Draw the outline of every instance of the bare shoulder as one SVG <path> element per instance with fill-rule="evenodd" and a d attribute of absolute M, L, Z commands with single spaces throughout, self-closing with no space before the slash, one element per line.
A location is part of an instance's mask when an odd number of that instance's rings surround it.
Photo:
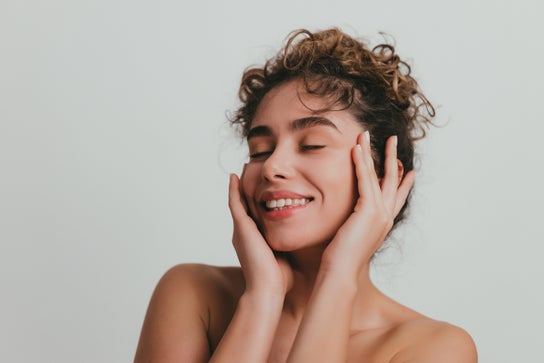
<path fill-rule="evenodd" d="M 158 283 L 153 295 L 152 300 L 160 300 L 157 302 L 169 303 L 173 309 L 180 309 L 186 307 L 190 307 L 192 311 L 197 311 L 208 314 L 210 309 L 215 301 L 220 300 L 224 303 L 228 303 L 231 300 L 236 300 L 241 293 L 244 286 L 242 274 L 240 268 L 234 267 L 223 267 L 201 264 L 180 264 L 169 269 L 162 277 Z M 207 321 L 207 317 L 203 315 L 203 320 Z"/>
<path fill-rule="evenodd" d="M 158 288 L 172 289 L 171 293 L 183 293 L 185 288 L 189 288 L 193 291 L 204 295 L 220 291 L 230 292 L 235 294 L 243 288 L 243 277 L 240 267 L 225 267 L 200 264 L 180 264 L 169 269 L 163 276 L 158 284 Z"/>
<path fill-rule="evenodd" d="M 464 329 L 447 323 L 425 317 L 417 319 L 409 320 L 404 322 L 395 328 L 395 333 L 400 348 L 390 361 L 392 363 L 402 363 L 415 362 L 424 363 L 428 362 L 455 363 L 473 363 L 477 362 L 477 354 L 476 347 L 472 338 Z"/>
<path fill-rule="evenodd" d="M 162 299 L 172 300 L 178 310 L 186 303 L 191 303 L 195 305 L 192 310 L 198 312 L 208 331 L 212 333 L 221 327 L 217 326 L 224 320 L 228 324 L 245 286 L 242 272 L 239 267 L 225 267 L 200 264 L 181 264 L 173 267 L 166 272 L 159 282 L 154 295 L 158 294 Z"/>
<path fill-rule="evenodd" d="M 144 322 L 136 355 L 135 362 L 153 360 L 160 356 L 166 361 L 170 359 L 191 362 L 205 362 L 228 324 L 244 287 L 243 277 L 239 268 L 233 267 L 220 267 L 201 264 L 182 264 L 173 267 L 166 272 L 159 281 L 151 298 Z"/>

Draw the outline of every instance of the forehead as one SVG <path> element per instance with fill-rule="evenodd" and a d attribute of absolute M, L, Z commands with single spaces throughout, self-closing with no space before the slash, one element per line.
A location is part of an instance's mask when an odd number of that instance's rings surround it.
<path fill-rule="evenodd" d="M 304 84 L 299 80 L 294 80 L 279 85 L 270 90 L 262 99 L 255 113 L 250 129 L 259 126 L 266 126 L 272 128 L 279 128 L 283 127 L 288 128 L 293 121 L 304 118 L 320 116 L 330 120 L 339 130 L 356 128 L 361 131 L 362 127 L 349 110 L 332 110 L 320 112 L 318 110 L 326 110 L 330 108 L 330 102 L 326 98 L 308 94 L 305 90 Z"/>

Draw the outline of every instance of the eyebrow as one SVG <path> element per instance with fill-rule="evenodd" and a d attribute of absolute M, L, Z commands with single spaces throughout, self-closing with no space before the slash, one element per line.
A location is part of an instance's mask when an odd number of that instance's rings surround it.
<path fill-rule="evenodd" d="M 334 123 L 328 119 L 324 117 L 318 116 L 311 116 L 293 120 L 289 126 L 289 131 L 297 131 L 308 128 L 312 127 L 321 126 L 329 127 L 341 133 Z M 257 126 L 250 129 L 247 136 L 247 140 L 254 137 L 263 136 L 270 136 L 273 134 L 271 129 L 267 126 Z"/>

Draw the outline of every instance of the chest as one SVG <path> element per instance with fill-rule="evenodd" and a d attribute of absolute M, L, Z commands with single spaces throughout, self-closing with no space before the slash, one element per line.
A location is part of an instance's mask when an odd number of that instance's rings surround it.
<path fill-rule="evenodd" d="M 348 345 L 348 363 L 358 363 L 362 362 L 369 363 L 385 363 L 390 361 L 396 350 L 396 346 L 387 331 L 370 331 L 368 332 L 359 332 L 351 336 Z M 287 358 L 296 337 L 296 333 L 298 329 L 298 325 L 294 323 L 285 322 L 279 325 L 272 345 L 268 363 L 283 363 L 287 361 Z M 323 348 L 316 346 L 316 351 Z"/>
<path fill-rule="evenodd" d="M 289 353 L 296 337 L 296 333 L 297 333 L 300 322 L 294 320 L 288 317 L 282 316 L 278 325 L 274 339 L 272 344 L 269 358 L 267 363 L 282 363 L 286 362 Z"/>

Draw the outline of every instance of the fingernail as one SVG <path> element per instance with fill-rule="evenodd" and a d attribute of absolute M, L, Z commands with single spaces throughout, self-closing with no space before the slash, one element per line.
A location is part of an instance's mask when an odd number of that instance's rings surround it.
<path fill-rule="evenodd" d="M 398 139 L 397 135 L 394 135 L 393 138 L 394 138 L 393 140 L 395 147 L 398 145 Z"/>
<path fill-rule="evenodd" d="M 369 130 L 368 132 L 368 130 L 364 132 L 364 136 L 367 142 L 371 141 L 370 140 Z"/>

